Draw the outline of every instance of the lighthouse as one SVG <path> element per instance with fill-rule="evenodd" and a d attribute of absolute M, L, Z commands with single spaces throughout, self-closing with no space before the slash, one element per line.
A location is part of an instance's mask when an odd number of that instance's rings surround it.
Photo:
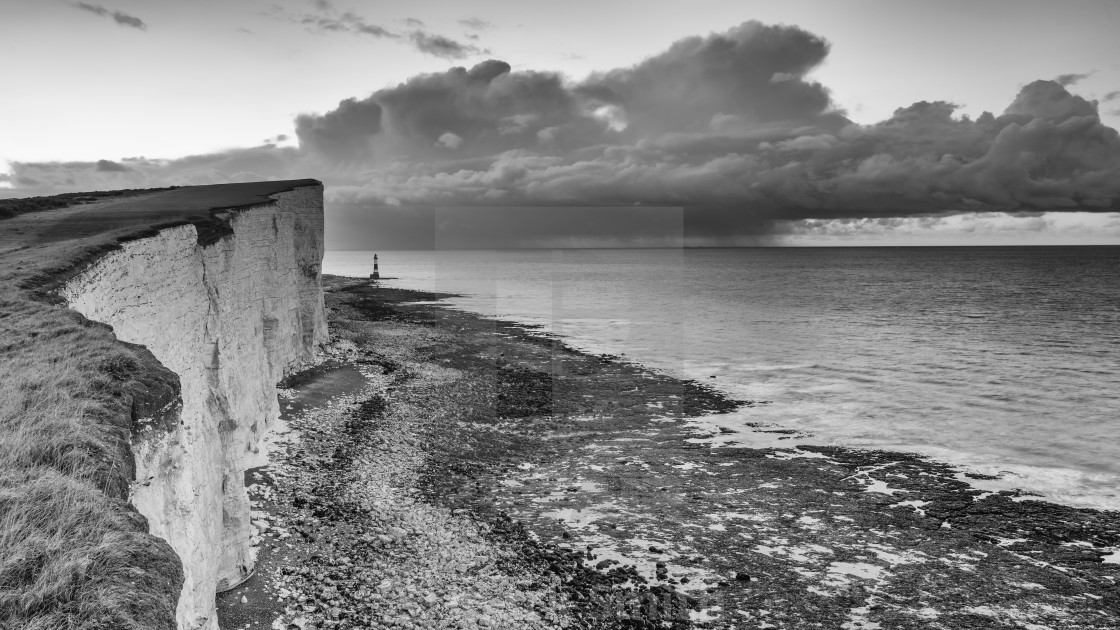
<path fill-rule="evenodd" d="M 373 271 L 371 275 L 370 274 L 370 279 L 380 279 L 378 267 L 378 257 L 375 253 L 374 258 Z"/>

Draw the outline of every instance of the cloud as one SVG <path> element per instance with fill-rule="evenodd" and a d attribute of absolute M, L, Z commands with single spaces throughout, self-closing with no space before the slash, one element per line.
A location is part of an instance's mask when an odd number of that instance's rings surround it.
<path fill-rule="evenodd" d="M 458 147 L 463 142 L 463 138 L 451 132 L 442 133 L 437 140 L 437 144 L 453 149 Z"/>
<path fill-rule="evenodd" d="M 809 220 L 797 222 L 782 222 L 775 226 L 772 243 L 804 245 L 990 245 L 1115 243 L 1120 241 L 1120 222 L 1108 220 L 1107 215 L 1078 212 L 1061 213 L 1049 213 L 1044 216 L 1018 216 L 1001 213 L 972 213 L 941 217 L 912 217 L 869 219 Z"/>
<path fill-rule="evenodd" d="M 336 109 L 323 116 L 301 115 L 296 118 L 296 133 L 301 149 L 309 153 L 323 157 L 332 162 L 372 161 L 373 153 L 372 139 L 381 131 L 382 108 L 377 102 L 348 99 L 341 102 Z"/>
<path fill-rule="evenodd" d="M 70 5 L 76 8 L 102 17 L 110 18 L 119 25 L 144 30 L 148 27 L 140 18 L 118 11 L 108 9 L 100 5 L 83 2 L 75 2 Z"/>
<path fill-rule="evenodd" d="M 1060 75 L 1053 80 L 1055 82 L 1064 87 L 1068 87 L 1076 84 L 1082 80 L 1088 78 L 1093 73 L 1069 73 Z"/>
<path fill-rule="evenodd" d="M 118 163 L 108 160 L 101 159 L 96 162 L 95 170 L 102 172 L 125 172 L 129 170 L 128 168 Z"/>
<path fill-rule="evenodd" d="M 299 17 L 299 22 L 313 32 L 344 32 L 359 35 L 368 35 L 378 38 L 395 38 L 399 36 L 379 25 L 369 23 L 359 16 L 349 11 L 336 17 L 310 14 L 305 14 Z"/>
<path fill-rule="evenodd" d="M 426 54 L 446 59 L 461 59 L 473 54 L 483 53 L 483 50 L 475 46 L 459 42 L 444 36 L 416 29 L 409 34 L 409 39 L 417 50 Z"/>
<path fill-rule="evenodd" d="M 987 112 L 975 120 L 956 116 L 957 105 L 944 101 L 921 102 L 897 109 L 889 119 L 870 125 L 855 125 L 832 105 L 827 89 L 804 76 L 825 58 L 827 43 L 790 27 L 747 26 L 721 35 L 688 40 L 636 66 L 602 73 L 574 85 L 551 73 L 515 72 L 499 60 L 420 77 L 369 97 L 384 107 L 385 130 L 372 139 L 397 160 L 392 168 L 372 169 L 363 182 L 335 189 L 339 200 L 376 204 L 389 196 L 407 205 L 663 205 L 687 207 L 689 235 L 699 237 L 754 233 L 779 220 L 915 217 L 982 211 L 1019 213 L 1116 209 L 1120 190 L 1120 140 L 1114 130 L 1101 124 L 1094 104 L 1049 80 L 1026 85 L 999 116 Z M 448 132 L 459 138 L 454 158 L 434 150 Z M 793 76 L 777 83 L 770 80 L 778 72 Z"/>
<path fill-rule="evenodd" d="M 274 5 L 264 13 L 265 16 L 301 25 L 311 33 L 341 33 L 359 36 L 370 36 L 381 39 L 399 39 L 401 36 L 377 24 L 369 22 L 359 15 L 350 11 L 338 12 L 332 3 L 327 0 L 315 0 L 312 4 L 316 11 L 288 11 L 279 6 Z"/>
<path fill-rule="evenodd" d="M 949 101 L 923 101 L 897 108 L 887 120 L 857 125 L 836 107 L 827 88 L 809 76 L 828 57 L 829 42 L 798 27 L 747 22 L 721 33 L 684 39 L 635 65 L 599 72 L 576 82 L 554 72 L 515 69 L 498 59 L 417 76 L 364 97 L 347 99 L 327 113 L 299 115 L 294 123 L 298 147 L 267 146 L 170 161 L 121 160 L 128 172 L 104 172 L 91 163 L 13 163 L 11 181 L 28 190 L 100 188 L 233 181 L 236 176 L 267 178 L 314 176 L 326 181 L 329 205 L 348 216 L 392 206 L 392 225 L 406 225 L 409 208 L 626 207 L 636 222 L 651 207 L 683 208 L 685 241 L 739 244 L 762 238 L 790 222 L 822 222 L 859 229 L 895 229 L 952 216 L 1003 213 L 1023 217 L 1072 212 L 1120 212 L 1120 135 L 1100 121 L 1096 103 L 1072 93 L 1058 81 L 1040 80 L 1025 85 L 1002 112 L 966 117 Z"/>
<path fill-rule="evenodd" d="M 459 20 L 460 24 L 467 28 L 475 30 L 485 30 L 491 28 L 492 24 L 489 22 L 476 17 L 470 17 Z"/>
<path fill-rule="evenodd" d="M 793 122 L 832 128 L 845 124 L 847 119 L 833 109 L 828 90 L 819 83 L 805 79 L 805 75 L 824 61 L 829 51 L 828 41 L 795 27 L 769 26 L 751 21 L 725 32 L 704 37 L 692 37 L 676 42 L 666 51 L 631 67 L 595 74 L 576 89 L 583 97 L 622 107 L 630 124 L 631 135 L 647 137 L 671 131 L 684 132 L 701 130 L 715 115 L 737 116 L 745 126 L 762 127 Z M 776 74 L 784 80 L 771 81 Z"/>
<path fill-rule="evenodd" d="M 122 159 L 119 163 L 106 160 L 91 162 L 15 162 L 11 164 L 12 172 L 10 176 L 17 185 L 18 196 L 30 196 L 68 191 L 103 190 L 235 182 L 286 178 L 290 173 L 305 172 L 316 163 L 302 156 L 296 149 L 266 146 L 231 150 L 219 153 L 190 156 L 174 160 L 149 159 L 141 157 Z"/>
<path fill-rule="evenodd" d="M 1120 98 L 1120 90 L 1112 91 L 1106 94 L 1102 98 L 1102 102 L 1110 102 L 1119 98 Z"/>
<path fill-rule="evenodd" d="M 1081 97 L 1072 95 L 1059 83 L 1052 81 L 1036 81 L 1023 88 L 1009 107 L 1004 112 L 1008 114 L 1017 114 L 1034 118 L 1059 119 L 1074 116 L 1097 116 L 1096 105 Z"/>
<path fill-rule="evenodd" d="M 445 59 L 461 59 L 471 55 L 486 52 L 479 47 L 457 41 L 448 37 L 423 30 L 424 22 L 416 18 L 405 18 L 402 23 L 414 29 L 408 32 L 395 32 L 383 26 L 368 21 L 360 15 L 351 11 L 339 12 L 330 0 L 315 0 L 311 3 L 315 11 L 289 11 L 275 4 L 263 14 L 269 17 L 301 25 L 309 32 L 320 34 L 344 34 L 358 36 L 369 36 L 376 39 L 395 40 L 408 43 L 415 49 L 422 53 Z"/>

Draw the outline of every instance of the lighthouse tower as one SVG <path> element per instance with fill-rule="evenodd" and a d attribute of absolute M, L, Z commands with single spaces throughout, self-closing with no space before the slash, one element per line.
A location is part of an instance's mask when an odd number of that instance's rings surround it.
<path fill-rule="evenodd" d="M 370 276 L 370 279 L 380 279 L 378 267 L 378 257 L 375 253 L 374 258 L 373 272 Z"/>

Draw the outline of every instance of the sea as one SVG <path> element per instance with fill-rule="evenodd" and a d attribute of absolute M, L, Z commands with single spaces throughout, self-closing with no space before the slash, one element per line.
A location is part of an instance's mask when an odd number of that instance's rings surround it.
<path fill-rule="evenodd" d="M 1076 507 L 1120 510 L 1120 247 L 1100 246 L 990 247 L 489 250 L 481 251 L 378 251 L 385 285 L 460 294 L 446 305 L 490 317 L 535 324 L 581 350 L 618 355 L 658 371 L 703 382 L 738 399 L 765 402 L 697 425 L 699 431 L 725 426 L 721 444 L 763 445 L 822 444 L 917 452 L 999 480 L 971 482 L 984 490 L 1018 489 Z M 374 252 L 329 251 L 324 258 L 324 273 L 368 278 Z"/>

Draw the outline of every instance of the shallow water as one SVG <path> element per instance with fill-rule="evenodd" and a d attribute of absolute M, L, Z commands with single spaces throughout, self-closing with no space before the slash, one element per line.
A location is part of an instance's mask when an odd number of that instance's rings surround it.
<path fill-rule="evenodd" d="M 740 398 L 773 402 L 720 419 L 720 424 L 771 423 L 811 433 L 815 442 L 919 451 L 990 473 L 1005 471 L 1006 484 L 1034 490 L 1063 503 L 1120 509 L 1120 254 L 1119 247 L 1036 247 L 1032 248 L 888 248 L 676 250 L 563 250 L 382 252 L 381 271 L 395 286 L 462 293 L 452 305 L 486 315 L 541 324 L 583 349 L 619 354 L 672 374 L 700 379 Z M 341 275 L 368 276 L 372 252 L 328 252 L 323 271 Z"/>

